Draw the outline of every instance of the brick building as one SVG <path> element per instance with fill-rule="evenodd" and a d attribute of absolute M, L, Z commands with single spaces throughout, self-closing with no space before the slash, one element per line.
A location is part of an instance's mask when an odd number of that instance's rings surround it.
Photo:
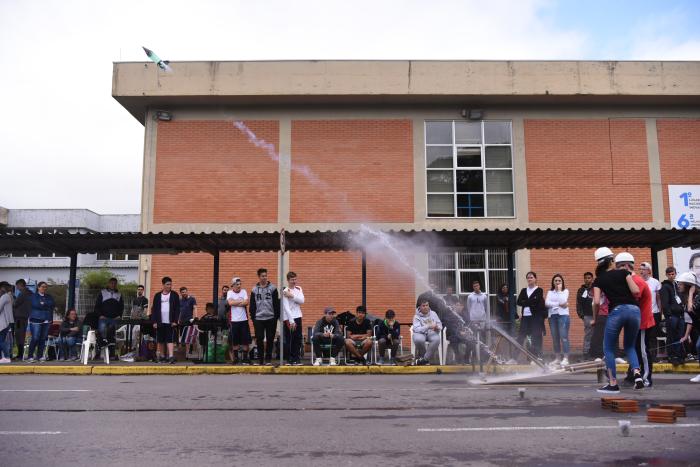
<path fill-rule="evenodd" d="M 145 126 L 142 232 L 189 231 L 193 232 L 357 229 L 364 221 L 383 229 L 476 229 L 598 227 L 665 227 L 669 223 L 667 184 L 700 184 L 700 133 L 700 62 L 293 61 L 285 62 L 186 62 L 170 64 L 174 72 L 165 74 L 149 63 L 115 63 L 112 96 Z M 308 299 L 303 309 L 308 321 L 319 317 L 324 306 L 333 305 L 339 310 L 353 309 L 360 301 L 360 254 L 356 252 L 301 252 L 284 255 L 284 269 L 296 271 Z M 504 250 L 443 250 L 436 244 L 433 251 L 408 255 L 418 272 L 444 289 L 449 285 L 461 294 L 470 292 L 472 278 L 480 278 L 492 296 L 505 280 L 506 259 Z M 393 307 L 401 322 L 410 322 L 421 283 L 405 268 L 400 270 L 369 255 L 367 266 L 367 304 L 375 314 Z M 584 272 L 595 269 L 591 250 L 535 250 L 516 253 L 517 280 L 522 287 L 524 271 L 536 270 L 545 289 L 555 271 L 563 274 L 573 297 Z M 196 296 L 211 296 L 212 255 L 142 256 L 141 269 L 154 291 L 166 273 Z M 250 291 L 257 267 L 266 267 L 277 278 L 281 259 L 277 253 L 222 253 L 220 270 L 222 281 L 239 274 Z M 571 340 L 574 351 L 581 348 L 582 323 L 572 316 Z M 658 254 L 661 271 L 672 260 L 669 251 Z M 650 250 L 634 250 L 638 262 L 650 260 Z"/>

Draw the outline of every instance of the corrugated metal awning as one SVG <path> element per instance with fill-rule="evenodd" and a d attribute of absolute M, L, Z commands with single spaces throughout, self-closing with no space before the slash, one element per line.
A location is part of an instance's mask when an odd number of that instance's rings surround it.
<path fill-rule="evenodd" d="M 19 252 L 40 254 L 55 253 L 65 254 L 78 253 L 123 252 L 149 254 L 173 254 L 185 252 L 246 251 L 280 251 L 280 232 L 198 233 L 142 233 L 138 232 L 104 233 L 49 232 L 13 231 L 0 231 L 0 253 Z M 463 247 L 524 249 L 589 248 L 604 246 L 619 248 L 652 248 L 660 250 L 672 247 L 700 247 L 700 229 L 677 230 L 668 228 L 600 229 L 520 229 L 466 230 L 416 230 L 382 231 L 388 236 L 430 249 L 438 247 L 459 248 Z M 297 231 L 286 232 L 285 245 L 287 251 L 339 251 L 360 249 L 368 235 L 365 231 Z"/>

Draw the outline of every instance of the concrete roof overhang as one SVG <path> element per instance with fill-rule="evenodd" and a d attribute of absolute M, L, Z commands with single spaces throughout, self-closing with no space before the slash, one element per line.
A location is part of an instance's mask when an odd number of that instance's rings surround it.
<path fill-rule="evenodd" d="M 614 105 L 641 106 L 645 105 L 696 106 L 700 103 L 700 61 L 679 62 L 554 61 L 299 61 L 222 62 L 171 62 L 172 73 L 163 73 L 152 63 L 135 62 L 113 63 L 112 96 L 139 121 L 144 124 L 148 108 L 190 107 L 195 106 L 375 105 L 379 106 L 396 105 L 520 106 L 593 106 Z"/>

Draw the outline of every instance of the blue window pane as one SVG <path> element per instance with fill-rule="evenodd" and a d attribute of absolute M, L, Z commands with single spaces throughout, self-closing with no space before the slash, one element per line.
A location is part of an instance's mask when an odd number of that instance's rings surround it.
<path fill-rule="evenodd" d="M 461 195 L 457 195 L 457 217 L 484 217 L 484 196 L 476 194 L 463 194 Z"/>

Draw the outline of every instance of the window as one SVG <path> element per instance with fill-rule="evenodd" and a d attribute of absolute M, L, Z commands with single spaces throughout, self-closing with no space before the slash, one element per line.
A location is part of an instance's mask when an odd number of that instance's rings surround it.
<path fill-rule="evenodd" d="M 18 258 L 52 258 L 57 257 L 55 253 L 45 254 L 28 253 L 18 252 L 8 252 L 10 253 L 5 253 L 0 256 Z"/>
<path fill-rule="evenodd" d="M 481 284 L 481 289 L 489 295 L 490 309 L 492 313 L 496 310 L 496 295 L 502 285 L 507 283 L 507 249 L 462 249 L 457 251 L 437 252 L 429 254 L 429 282 L 436 285 L 440 294 L 445 294 L 449 286 L 457 296 L 464 297 L 472 292 L 472 280 L 479 280 Z"/>
<path fill-rule="evenodd" d="M 97 261 L 131 261 L 139 259 L 139 255 L 134 254 L 116 253 L 97 253 Z"/>
<path fill-rule="evenodd" d="M 511 121 L 427 121 L 425 125 L 426 161 L 427 217 L 455 217 L 462 218 L 485 217 L 514 217 L 514 196 Z"/>

